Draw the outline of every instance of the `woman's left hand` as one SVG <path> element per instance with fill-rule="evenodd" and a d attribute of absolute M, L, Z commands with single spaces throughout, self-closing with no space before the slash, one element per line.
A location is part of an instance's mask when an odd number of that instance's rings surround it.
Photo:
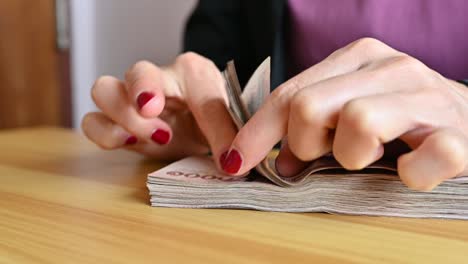
<path fill-rule="evenodd" d="M 287 143 L 282 146 L 277 162 L 277 168 L 283 176 L 293 175 L 305 167 L 306 162 L 316 159 L 332 151 L 334 156 L 344 168 L 351 170 L 359 170 L 381 158 L 384 152 L 383 144 L 399 139 L 406 143 L 412 150 L 398 156 L 398 173 L 402 181 L 412 189 L 423 190 L 430 190 L 446 179 L 468 173 L 467 167 L 468 155 L 468 88 L 454 81 L 445 78 L 416 59 L 394 49 L 375 39 L 366 38 L 358 40 L 335 52 L 327 58 L 284 83 L 274 91 L 260 109 L 239 132 L 233 142 L 228 157 L 222 157 L 221 163 L 226 172 L 236 175 L 244 174 L 258 164 L 269 152 L 276 143 L 287 138 Z"/>

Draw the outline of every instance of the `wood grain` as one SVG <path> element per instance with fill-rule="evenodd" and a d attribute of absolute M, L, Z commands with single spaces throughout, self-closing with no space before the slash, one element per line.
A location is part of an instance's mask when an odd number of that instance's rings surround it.
<path fill-rule="evenodd" d="M 56 48 L 55 39 L 55 21 L 54 0 L 40 0 L 36 1 L 24 0 L 1 0 L 0 6 L 0 128 L 6 128 L 36 125 L 64 125 L 69 124 L 70 115 L 69 92 L 67 92 L 69 80 L 65 78 L 60 86 L 61 72 L 66 78 L 66 71 L 68 67 L 63 68 L 67 62 L 67 51 L 60 55 Z M 68 105 L 61 104 L 66 101 Z"/>
<path fill-rule="evenodd" d="M 155 208 L 149 206 L 148 192 L 145 186 L 146 174 L 158 168 L 161 164 L 124 151 L 107 152 L 98 149 L 79 135 L 67 130 L 46 128 L 7 131 L 0 134 L 0 263 L 222 263 L 468 263 L 468 221 L 344 216 L 317 214 L 272 213 L 242 210 L 207 210 Z"/>

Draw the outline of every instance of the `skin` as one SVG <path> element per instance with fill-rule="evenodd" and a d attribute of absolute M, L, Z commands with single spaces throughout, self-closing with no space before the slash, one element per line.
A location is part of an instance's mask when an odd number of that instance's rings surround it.
<path fill-rule="evenodd" d="M 275 89 L 260 109 L 238 133 L 224 106 L 227 102 L 223 80 L 220 73 L 212 62 L 194 53 L 186 53 L 179 56 L 172 65 L 160 68 L 148 62 L 139 62 L 128 71 L 124 82 L 109 76 L 99 77 L 92 89 L 93 99 L 102 112 L 88 113 L 83 120 L 82 127 L 86 135 L 97 144 L 106 149 L 127 148 L 158 159 L 175 159 L 194 154 L 206 154 L 211 150 L 221 170 L 220 157 L 227 151 L 238 151 L 242 163 L 232 175 L 244 175 L 262 160 L 276 143 L 284 140 L 277 162 L 277 168 L 283 176 L 291 176 L 303 169 L 310 161 L 331 152 L 344 168 L 351 170 L 360 170 L 390 152 L 397 158 L 399 176 L 408 187 L 418 190 L 430 190 L 446 179 L 468 174 L 468 93 L 466 87 L 442 76 L 416 59 L 398 51 L 375 39 L 365 38 L 356 41 L 338 50 L 322 61 L 294 77 Z M 154 129 L 164 129 L 170 133 L 170 142 L 165 145 L 155 144 L 150 138 Z M 142 92 L 152 92 L 155 96 L 140 109 L 135 101 Z M 126 139 L 134 134 L 139 140 L 135 145 L 125 145 Z"/>

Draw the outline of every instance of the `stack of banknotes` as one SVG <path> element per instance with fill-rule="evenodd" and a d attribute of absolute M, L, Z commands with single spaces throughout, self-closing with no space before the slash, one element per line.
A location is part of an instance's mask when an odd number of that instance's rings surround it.
<path fill-rule="evenodd" d="M 152 206 L 192 208 L 235 208 L 285 212 L 324 212 L 340 214 L 436 218 L 468 219 L 468 177 L 460 177 L 446 181 L 430 192 L 422 192 L 410 190 L 400 180 L 396 173 L 394 162 L 381 160 L 360 171 L 346 171 L 329 155 L 315 161 L 302 172 L 295 176 L 286 178 L 280 176 L 275 169 L 274 163 L 275 155 L 270 155 L 263 160 L 250 174 L 244 177 L 236 177 L 224 174 L 217 169 L 211 156 L 197 156 L 185 158 L 148 175 L 147 185 L 150 192 Z M 224 75 L 229 102 L 227 107 L 236 126 L 240 129 L 264 101 L 270 92 L 270 61 L 268 57 L 257 69 L 242 92 L 238 81 L 233 62 L 228 63 Z"/>

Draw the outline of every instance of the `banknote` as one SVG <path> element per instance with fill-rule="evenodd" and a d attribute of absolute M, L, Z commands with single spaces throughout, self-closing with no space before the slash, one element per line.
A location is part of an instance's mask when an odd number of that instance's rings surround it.
<path fill-rule="evenodd" d="M 147 185 L 150 192 L 152 206 L 187 208 L 229 208 L 250 209 L 281 212 L 325 212 L 337 214 L 431 218 L 468 219 L 468 177 L 462 177 L 446 181 L 430 192 L 424 192 L 414 191 L 406 187 L 399 179 L 397 175 L 376 170 L 367 172 L 351 173 L 336 168 L 333 160 L 322 160 L 311 166 L 311 175 L 298 184 L 286 187 L 276 185 L 259 173 L 252 173 L 245 177 L 235 177 L 221 173 L 217 169 L 211 157 L 205 156 L 196 156 L 181 160 L 170 165 L 149 175 Z M 273 166 L 274 157 L 268 157 L 268 166 Z"/>
<path fill-rule="evenodd" d="M 242 177 L 231 176 L 218 171 L 211 156 L 199 156 L 189 157 L 173 163 L 162 169 L 149 174 L 147 184 L 151 197 L 151 206 L 195 208 L 236 208 L 286 212 L 322 212 L 361 215 L 368 215 L 468 219 L 468 177 L 461 177 L 446 181 L 430 192 L 420 192 L 411 190 L 404 185 L 397 176 L 394 161 L 380 160 L 359 171 L 346 171 L 330 154 L 314 161 L 302 172 L 292 177 L 283 177 L 274 169 L 275 151 L 255 167 L 249 175 Z M 270 93 L 270 58 L 267 58 L 256 70 L 244 88 L 241 89 L 236 72 L 234 62 L 229 62 L 223 74 L 226 84 L 226 89 L 229 101 L 226 107 L 239 130 L 261 106 Z"/>

